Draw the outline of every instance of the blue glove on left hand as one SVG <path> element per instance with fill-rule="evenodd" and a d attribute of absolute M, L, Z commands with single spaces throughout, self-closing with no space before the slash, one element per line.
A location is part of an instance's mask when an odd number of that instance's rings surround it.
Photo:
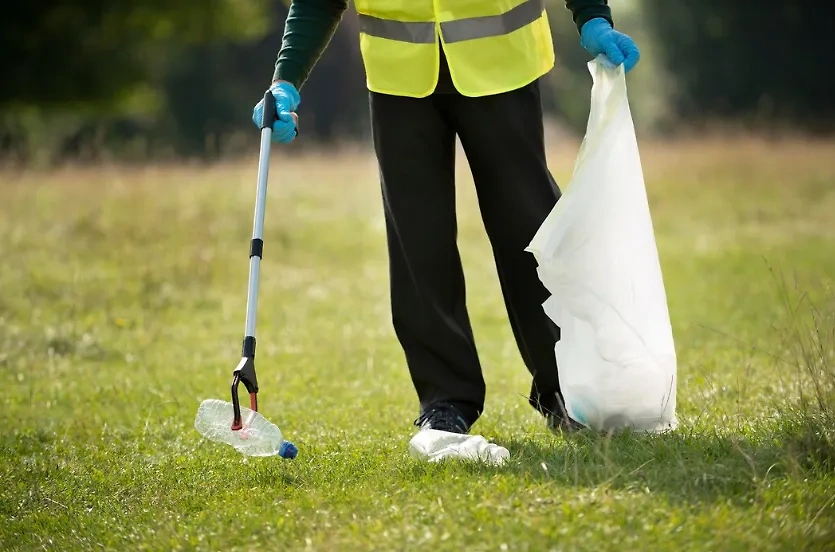
<path fill-rule="evenodd" d="M 589 52 L 594 57 L 603 54 L 613 63 L 617 66 L 623 63 L 625 72 L 629 72 L 638 62 L 640 55 L 638 47 L 630 37 L 613 29 L 610 23 L 605 18 L 594 18 L 585 23 L 581 29 L 581 46 Z"/>
<path fill-rule="evenodd" d="M 270 90 L 276 103 L 277 120 L 272 124 L 272 141 L 286 143 L 292 141 L 297 135 L 295 113 L 300 102 L 299 93 L 293 85 L 283 80 L 270 85 Z M 256 126 L 260 128 L 262 123 L 264 108 L 264 102 L 263 98 L 254 106 L 252 119 Z"/>

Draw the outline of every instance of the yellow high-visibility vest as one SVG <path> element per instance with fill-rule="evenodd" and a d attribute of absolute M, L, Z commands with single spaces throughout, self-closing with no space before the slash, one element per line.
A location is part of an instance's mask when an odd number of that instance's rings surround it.
<path fill-rule="evenodd" d="M 472 97 L 502 93 L 522 87 L 547 73 L 555 63 L 552 38 L 543 0 L 355 0 L 360 26 L 360 46 L 369 91 L 400 96 L 425 97 L 432 93 L 437 83 L 440 57 L 439 44 L 443 44 L 453 83 L 461 94 Z"/>

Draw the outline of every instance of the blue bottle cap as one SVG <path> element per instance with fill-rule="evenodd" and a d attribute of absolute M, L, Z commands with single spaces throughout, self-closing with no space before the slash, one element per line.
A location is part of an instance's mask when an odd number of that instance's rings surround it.
<path fill-rule="evenodd" d="M 288 441 L 284 441 L 281 446 L 279 450 L 279 456 L 286 459 L 293 459 L 298 455 L 298 450 L 296 446 L 292 443 Z"/>

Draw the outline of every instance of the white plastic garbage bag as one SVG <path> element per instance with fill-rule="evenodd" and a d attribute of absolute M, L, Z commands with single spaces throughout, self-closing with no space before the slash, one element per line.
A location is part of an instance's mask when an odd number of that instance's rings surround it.
<path fill-rule="evenodd" d="M 549 317 L 561 328 L 561 338 L 554 348 L 567 410 L 572 418 L 594 429 L 608 431 L 629 427 L 641 431 L 662 431 L 677 426 L 675 413 L 677 372 L 676 357 L 666 297 L 627 92 L 623 66 L 615 68 L 604 58 L 598 58 L 588 64 L 593 79 L 590 114 L 586 134 L 570 181 L 565 192 L 526 249 L 537 259 L 539 277 L 551 294 L 543 306 Z"/>

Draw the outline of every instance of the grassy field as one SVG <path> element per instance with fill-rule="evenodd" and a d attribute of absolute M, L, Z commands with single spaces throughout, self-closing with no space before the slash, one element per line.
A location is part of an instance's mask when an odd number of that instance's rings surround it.
<path fill-rule="evenodd" d="M 835 370 L 835 145 L 794 142 L 772 145 L 754 141 L 643 145 L 642 154 L 679 357 L 679 432 L 661 437 L 580 435 L 553 437 L 525 401 L 529 378 L 514 346 L 466 166 L 460 165 L 460 237 L 473 321 L 488 384 L 487 410 L 473 430 L 510 448 L 511 462 L 502 468 L 452 463 L 425 465 L 409 458 L 407 447 L 417 412 L 411 384 L 390 325 L 384 235 L 374 161 L 366 152 L 292 158 L 276 151 L 271 170 L 258 326 L 260 409 L 301 448 L 297 460 L 246 459 L 230 448 L 204 441 L 192 428 L 197 406 L 206 397 L 226 398 L 242 337 L 256 161 L 210 168 L 186 167 L 68 169 L 45 174 L 0 174 L 0 423 L 0 549 L 14 550 L 835 550 L 835 454 L 832 440 Z M 570 174 L 577 143 L 553 151 L 550 164 L 563 186 Z"/>

